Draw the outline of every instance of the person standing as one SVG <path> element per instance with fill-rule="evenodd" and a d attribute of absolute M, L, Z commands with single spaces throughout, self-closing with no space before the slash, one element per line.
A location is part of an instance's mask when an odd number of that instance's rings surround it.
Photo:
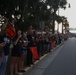
<path fill-rule="evenodd" d="M 13 39 L 13 47 L 11 52 L 11 56 L 10 69 L 10 75 L 13 75 L 13 71 L 15 70 L 15 75 L 19 75 L 18 72 L 18 65 L 19 59 L 21 52 L 21 39 L 22 35 L 21 34 L 21 30 L 19 30 L 18 29 L 17 34 Z"/>
<path fill-rule="evenodd" d="M 27 57 L 27 66 L 29 66 L 30 68 L 31 64 L 35 64 L 33 62 L 33 57 L 32 53 L 30 49 L 30 47 L 33 47 L 34 46 L 34 42 L 35 36 L 34 38 L 32 26 L 31 25 L 27 33 L 27 37 L 29 42 L 28 44 Z"/>
<path fill-rule="evenodd" d="M 11 50 L 10 64 L 10 75 L 13 75 L 13 70 L 15 70 L 15 75 L 18 75 L 18 68 L 17 68 L 20 55 L 20 49 L 21 51 L 20 46 L 20 39 L 22 35 L 21 34 L 21 30 L 18 30 L 16 33 L 15 25 L 14 24 L 15 20 L 12 18 L 10 19 L 9 20 L 9 24 L 12 28 L 14 32 L 15 30 L 16 34 L 15 36 L 12 40 L 13 44 L 12 52 Z"/>
<path fill-rule="evenodd" d="M 5 75 L 6 66 L 8 58 L 9 50 L 10 42 L 10 38 L 6 35 L 6 31 L 8 23 L 7 19 L 5 19 L 5 21 L 3 25 L 1 26 L 0 39 L 0 44 L 1 42 L 0 47 L 0 75 Z"/>
<path fill-rule="evenodd" d="M 25 72 L 27 71 L 23 70 L 24 66 L 23 68 L 24 64 L 24 60 L 26 56 L 27 52 L 28 40 L 25 33 L 22 33 L 21 42 L 22 42 L 21 47 L 21 54 L 19 60 L 19 72 Z"/>

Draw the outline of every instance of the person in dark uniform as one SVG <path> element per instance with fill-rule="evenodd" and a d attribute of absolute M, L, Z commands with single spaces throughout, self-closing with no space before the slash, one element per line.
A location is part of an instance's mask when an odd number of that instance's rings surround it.
<path fill-rule="evenodd" d="M 33 35 L 34 33 L 32 27 L 31 25 L 27 33 L 27 37 L 29 42 L 28 43 L 27 57 L 27 66 L 31 66 L 32 63 L 34 65 L 33 61 L 33 57 L 32 53 L 30 49 L 30 47 L 33 47 L 34 45 L 35 36 Z"/>

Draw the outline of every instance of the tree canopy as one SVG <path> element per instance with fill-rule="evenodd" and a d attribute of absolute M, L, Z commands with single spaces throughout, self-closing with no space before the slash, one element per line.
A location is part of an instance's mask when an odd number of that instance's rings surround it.
<path fill-rule="evenodd" d="M 56 10 L 57 12 L 58 8 L 65 8 L 67 3 L 67 0 L 0 0 L 0 15 L 4 16 L 8 18 L 10 18 L 12 16 L 16 18 L 16 22 L 18 22 L 16 24 L 17 28 L 22 28 L 24 31 L 26 27 L 26 31 L 28 29 L 29 25 L 34 25 L 35 28 L 38 28 L 38 23 L 41 21 L 49 22 L 50 25 L 50 22 L 48 21 L 53 20 L 53 16 L 54 18 L 53 14 L 57 15 L 56 14 Z"/>

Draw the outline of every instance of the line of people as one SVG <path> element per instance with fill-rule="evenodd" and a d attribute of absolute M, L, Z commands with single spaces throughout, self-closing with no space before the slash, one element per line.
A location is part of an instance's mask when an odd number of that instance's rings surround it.
<path fill-rule="evenodd" d="M 26 63 L 27 61 L 26 65 L 30 67 L 32 65 L 34 65 L 34 61 L 32 51 L 31 53 L 30 47 L 37 47 L 39 57 L 40 57 L 46 53 L 52 52 L 51 51 L 51 49 L 54 48 L 54 47 L 62 42 L 64 38 L 62 35 L 51 35 L 47 33 L 45 34 L 37 34 L 36 30 L 33 29 L 32 26 L 30 26 L 27 32 L 27 34 L 26 34 L 20 30 L 16 30 L 15 27 L 14 23 L 14 19 L 10 19 L 9 22 L 7 21 L 6 20 L 3 26 L 2 24 L 0 35 L 0 75 L 5 75 L 6 67 L 9 54 L 10 54 L 10 75 L 19 75 L 19 72 L 26 72 L 24 69 L 24 64 L 25 66 L 24 62 L 26 57 Z M 13 28 L 16 33 L 15 37 L 12 39 L 6 35 L 6 32 L 8 23 L 10 24 L 12 28 Z M 11 41 L 13 45 L 13 46 L 11 50 L 10 50 L 9 46 L 10 48 Z"/>

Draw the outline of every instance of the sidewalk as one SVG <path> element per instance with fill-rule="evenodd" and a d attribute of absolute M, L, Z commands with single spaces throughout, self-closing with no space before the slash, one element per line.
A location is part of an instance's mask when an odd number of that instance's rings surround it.
<path fill-rule="evenodd" d="M 37 60 L 34 65 L 35 66 L 32 65 L 31 67 L 27 67 L 23 70 L 26 70 L 26 72 L 22 74 L 21 72 L 20 75 L 42 75 L 43 73 L 49 65 L 57 55 L 63 46 L 63 43 L 59 45 L 58 46 L 51 50 L 51 52 L 46 54 L 39 59 L 41 60 Z"/>

